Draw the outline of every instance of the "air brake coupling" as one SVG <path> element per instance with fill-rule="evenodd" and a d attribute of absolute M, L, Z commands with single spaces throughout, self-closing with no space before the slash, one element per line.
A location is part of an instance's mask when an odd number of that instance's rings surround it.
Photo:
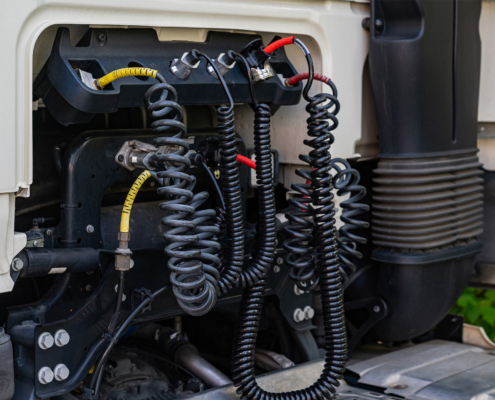
<path fill-rule="evenodd" d="M 251 42 L 242 50 L 240 54 L 245 58 L 250 68 L 249 72 L 244 70 L 245 73 L 250 73 L 253 83 L 265 80 L 276 75 L 270 64 L 270 58 L 269 54 L 265 53 L 262 48 L 263 44 L 261 39 L 256 39 Z M 240 67 L 244 69 L 242 65 Z"/>
<path fill-rule="evenodd" d="M 119 247 L 115 251 L 116 256 L 115 257 L 115 270 L 120 271 L 126 272 L 133 267 L 133 262 L 131 258 L 132 252 L 129 248 L 128 244 L 130 240 L 130 232 L 119 232 L 118 235 Z"/>
<path fill-rule="evenodd" d="M 213 59 L 214 64 L 218 69 L 222 76 L 223 76 L 228 72 L 234 68 L 236 62 L 231 50 L 230 52 L 220 54 L 217 59 Z M 210 75 L 217 79 L 218 79 L 217 73 L 213 67 L 208 63 L 207 69 Z"/>

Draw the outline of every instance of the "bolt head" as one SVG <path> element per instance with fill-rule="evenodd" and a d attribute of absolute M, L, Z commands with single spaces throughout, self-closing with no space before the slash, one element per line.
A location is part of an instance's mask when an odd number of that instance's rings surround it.
<path fill-rule="evenodd" d="M 86 287 L 86 291 L 90 292 L 92 290 L 92 286 L 91 285 L 87 285 Z"/>
<path fill-rule="evenodd" d="M 279 273 L 281 269 L 280 266 L 276 265 L 273 267 L 273 272 L 275 273 Z"/>
<path fill-rule="evenodd" d="M 314 317 L 315 313 L 314 309 L 311 308 L 313 307 L 307 306 L 306 306 L 303 311 L 304 311 L 305 317 L 306 320 L 310 320 Z"/>
<path fill-rule="evenodd" d="M 38 375 L 38 379 L 40 383 L 45 384 L 51 383 L 53 381 L 54 377 L 53 371 L 48 367 L 43 367 L 39 370 Z"/>
<path fill-rule="evenodd" d="M 38 247 L 39 244 L 38 241 L 34 241 L 33 244 L 34 247 Z"/>
<path fill-rule="evenodd" d="M 95 229 L 94 226 L 90 225 L 89 224 L 86 228 L 87 233 L 89 233 L 89 234 L 93 233 Z"/>
<path fill-rule="evenodd" d="M 70 336 L 65 330 L 61 329 L 55 333 L 55 343 L 58 347 L 62 347 L 68 344 L 70 340 Z"/>
<path fill-rule="evenodd" d="M 284 261 L 285 260 L 281 257 L 278 257 L 277 259 L 277 263 L 278 265 L 282 265 Z"/>
<path fill-rule="evenodd" d="M 23 261 L 19 258 L 15 258 L 12 262 L 11 266 L 12 270 L 17 272 L 18 271 L 22 270 L 22 269 L 24 266 Z"/>
<path fill-rule="evenodd" d="M 50 348 L 54 345 L 55 341 L 53 337 L 50 333 L 46 332 L 44 332 L 39 336 L 38 340 L 38 344 L 41 349 L 45 350 Z"/>
<path fill-rule="evenodd" d="M 47 229 L 45 232 L 47 236 L 52 236 L 53 234 L 53 230 L 51 229 Z"/>
<path fill-rule="evenodd" d="M 373 307 L 373 311 L 376 313 L 380 312 L 381 309 L 380 306 L 376 305 Z"/>
<path fill-rule="evenodd" d="M 294 285 L 294 293 L 297 295 L 301 295 L 305 293 L 305 292 L 300 289 L 297 285 Z"/>
<path fill-rule="evenodd" d="M 59 364 L 55 367 L 54 371 L 55 379 L 58 381 L 62 381 L 68 378 L 70 370 L 63 364 Z"/>
<path fill-rule="evenodd" d="M 118 157 L 118 161 L 121 162 L 125 161 L 124 160 L 124 155 L 120 154 Z"/>
<path fill-rule="evenodd" d="M 294 312 L 293 317 L 294 321 L 298 323 L 304 321 L 305 317 L 305 314 L 303 310 L 299 308 L 297 308 Z"/>

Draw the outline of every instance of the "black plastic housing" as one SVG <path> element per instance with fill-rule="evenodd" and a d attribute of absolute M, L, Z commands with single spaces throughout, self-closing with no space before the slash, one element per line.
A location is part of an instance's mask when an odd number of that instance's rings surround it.
<path fill-rule="evenodd" d="M 177 78 L 170 72 L 169 67 L 173 60 L 194 49 L 201 51 L 214 58 L 229 50 L 240 51 L 256 36 L 251 35 L 216 32 L 210 32 L 205 42 L 200 43 L 175 41 L 171 42 L 160 42 L 155 31 L 151 29 L 90 29 L 75 47 L 71 45 L 68 28 L 60 28 L 57 33 L 50 57 L 34 83 L 35 98 L 40 97 L 57 121 L 64 125 L 90 122 L 95 113 L 111 113 L 122 107 L 144 107 L 144 94 L 149 87 L 159 82 L 150 77 L 125 77 L 112 82 L 100 91 L 90 88 L 83 83 L 74 69 L 78 68 L 92 74 L 94 78 L 99 78 L 117 69 L 131 67 L 144 67 L 158 70 L 164 77 L 178 92 L 178 102 L 182 105 L 197 105 L 220 104 L 228 101 L 218 80 L 209 74 L 204 61 L 184 80 Z M 257 84 L 255 88 L 258 101 L 276 106 L 298 104 L 301 96 L 302 83 L 290 88 L 285 86 L 280 78 L 274 77 L 265 82 Z M 224 76 L 235 103 L 252 103 L 246 77 L 237 65 Z M 297 73 L 287 58 L 284 50 L 280 49 L 272 64 L 274 70 L 285 77 L 291 77 Z"/>
<path fill-rule="evenodd" d="M 449 0 L 445 1 L 429 0 L 374 0 L 372 4 L 369 61 L 371 79 L 379 133 L 380 157 L 407 158 L 457 154 L 476 151 L 476 133 L 481 57 L 481 43 L 479 33 L 479 21 L 481 10 L 481 1 Z"/>

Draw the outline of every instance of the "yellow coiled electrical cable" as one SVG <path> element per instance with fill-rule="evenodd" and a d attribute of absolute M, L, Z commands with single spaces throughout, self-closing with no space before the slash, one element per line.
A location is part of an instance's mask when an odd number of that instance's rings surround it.
<path fill-rule="evenodd" d="M 116 70 L 98 79 L 96 79 L 95 84 L 97 88 L 102 88 L 110 83 L 115 80 L 123 77 L 132 76 L 143 76 L 156 78 L 158 71 L 153 69 L 145 68 L 139 68 L 124 68 Z"/>
<path fill-rule="evenodd" d="M 120 228 L 120 232 L 125 232 L 123 233 L 129 232 L 129 223 L 131 210 L 136 196 L 139 190 L 144 183 L 151 175 L 149 171 L 145 169 L 135 181 L 129 191 L 125 200 L 122 212 Z"/>

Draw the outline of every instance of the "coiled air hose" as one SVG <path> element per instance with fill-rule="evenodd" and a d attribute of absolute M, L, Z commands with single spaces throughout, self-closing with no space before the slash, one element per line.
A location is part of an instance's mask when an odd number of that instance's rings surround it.
<path fill-rule="evenodd" d="M 220 159 L 219 164 L 220 174 L 220 178 L 225 206 L 225 214 L 228 245 L 224 255 L 223 266 L 219 283 L 222 292 L 226 293 L 236 285 L 242 272 L 244 251 L 244 232 L 240 184 L 235 135 L 233 101 L 224 78 L 212 60 L 207 55 L 196 50 L 191 52 L 197 59 L 202 58 L 213 67 L 228 99 L 228 106 L 222 106 L 217 109 L 218 130 L 220 145 Z"/>
<path fill-rule="evenodd" d="M 303 96 L 309 103 L 307 110 L 311 115 L 308 121 L 308 135 L 312 138 L 303 142 L 314 149 L 308 154 L 300 158 L 311 166 L 311 170 L 297 170 L 297 174 L 311 183 L 292 186 L 300 195 L 292 203 L 298 211 L 287 215 L 292 227 L 291 252 L 288 257 L 289 261 L 300 260 L 310 266 L 315 263 L 322 301 L 326 346 L 325 367 L 319 379 L 312 386 L 299 391 L 280 393 L 270 393 L 259 387 L 254 374 L 254 354 L 266 283 L 266 270 L 259 282 L 245 289 L 242 297 L 240 315 L 234 341 L 232 368 L 234 384 L 243 400 L 257 399 L 272 400 L 314 399 L 313 400 L 331 399 L 342 377 L 347 356 L 347 339 L 344 315 L 342 279 L 339 266 L 336 231 L 335 225 L 330 156 L 328 150 L 333 142 L 330 131 L 336 127 L 337 121 L 335 115 L 338 110 L 338 105 L 330 95 L 323 94 L 310 97 L 308 93 L 313 80 L 314 69 L 311 57 L 307 48 L 299 39 L 293 39 L 293 43 L 299 46 L 307 58 L 309 75 L 307 83 L 303 91 Z M 301 246 L 307 239 L 309 244 L 301 250 Z M 325 119 L 330 119 L 333 123 L 331 128 Z M 333 114 L 328 111 L 333 106 Z"/>

